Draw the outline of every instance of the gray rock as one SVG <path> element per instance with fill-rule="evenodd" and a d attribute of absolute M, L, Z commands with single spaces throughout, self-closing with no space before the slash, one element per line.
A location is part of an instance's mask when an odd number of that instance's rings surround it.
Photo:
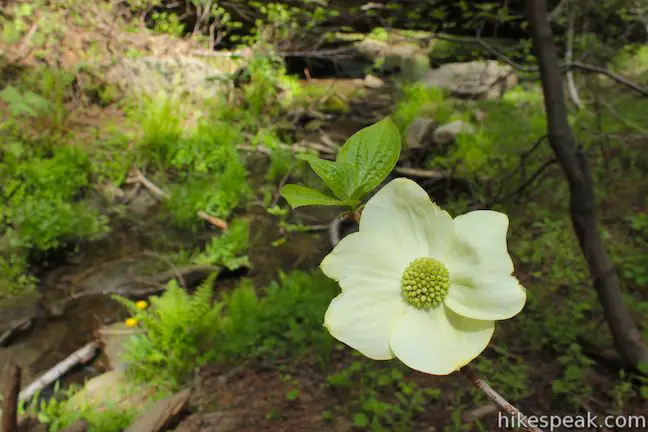
<path fill-rule="evenodd" d="M 128 205 L 129 213 L 137 216 L 142 217 L 150 215 L 159 203 L 158 199 L 152 195 L 149 191 L 145 190 L 140 190 L 134 198 L 130 201 Z"/>
<path fill-rule="evenodd" d="M 109 83 L 117 85 L 127 91 L 139 94 L 154 95 L 161 93 L 188 95 L 200 99 L 212 98 L 220 94 L 228 79 L 226 72 L 201 59 L 184 56 L 170 57 L 160 57 L 149 56 L 137 58 L 127 58 L 122 60 L 109 70 L 106 75 L 106 79 Z"/>
<path fill-rule="evenodd" d="M 448 63 L 436 69 L 430 70 L 422 81 L 427 85 L 445 89 L 455 96 L 469 98 L 486 98 L 493 99 L 498 97 L 516 85 L 518 80 L 511 67 L 495 61 L 477 61 L 464 63 Z"/>
<path fill-rule="evenodd" d="M 395 38 L 385 41 L 376 39 L 370 36 L 355 44 L 359 54 L 363 57 L 374 62 L 374 66 L 376 66 L 383 70 L 389 71 L 403 68 L 404 63 L 417 59 L 416 61 L 423 62 L 427 62 L 427 47 L 423 47 L 413 42 L 405 40 L 404 38 Z"/>
<path fill-rule="evenodd" d="M 10 298 L 0 299 L 0 347 L 4 346 L 7 341 L 16 334 L 29 328 L 32 319 L 42 314 L 41 303 L 41 297 L 37 291 L 32 291 Z"/>
<path fill-rule="evenodd" d="M 371 89 L 377 89 L 382 88 L 385 84 L 383 80 L 375 76 L 371 75 L 367 75 L 364 80 L 363 85 Z"/>
<path fill-rule="evenodd" d="M 406 132 L 406 139 L 407 149 L 418 149 L 427 148 L 435 143 L 433 137 L 437 124 L 434 119 L 426 117 L 417 117 L 409 126 Z"/>
<path fill-rule="evenodd" d="M 433 139 L 435 143 L 439 146 L 446 146 L 452 142 L 453 142 L 457 135 L 461 133 L 467 133 L 471 134 L 475 132 L 475 128 L 471 125 L 461 120 L 455 121 L 441 126 L 436 129 L 433 134 Z"/>
<path fill-rule="evenodd" d="M 127 327 L 124 322 L 119 322 L 106 327 L 103 327 L 98 330 L 103 344 L 103 352 L 107 359 L 110 368 L 124 374 L 129 364 L 124 360 L 124 356 L 127 345 L 133 335 L 142 332 L 142 329 Z"/>
<path fill-rule="evenodd" d="M 102 374 L 87 381 L 81 390 L 69 399 L 68 406 L 72 409 L 79 409 L 86 406 L 90 406 L 99 411 L 105 410 L 112 406 L 120 408 L 140 407 L 146 404 L 155 392 L 154 386 L 142 386 L 136 385 L 127 380 L 121 372 L 113 370 Z"/>

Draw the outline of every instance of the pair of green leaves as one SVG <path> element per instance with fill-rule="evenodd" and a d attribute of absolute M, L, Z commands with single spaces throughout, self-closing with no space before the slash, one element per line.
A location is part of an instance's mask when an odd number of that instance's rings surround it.
<path fill-rule="evenodd" d="M 321 178 L 336 197 L 332 197 L 312 188 L 293 184 L 286 185 L 281 190 L 281 194 L 288 202 L 293 209 L 298 207 L 312 205 L 335 206 L 349 206 L 355 209 L 360 203 L 361 198 L 376 188 L 389 174 L 396 164 L 400 156 L 401 142 L 399 131 L 391 119 L 388 117 L 355 133 L 342 147 L 339 151 L 335 161 L 328 161 L 311 154 L 301 155 L 297 158 L 307 161 L 316 174 Z"/>

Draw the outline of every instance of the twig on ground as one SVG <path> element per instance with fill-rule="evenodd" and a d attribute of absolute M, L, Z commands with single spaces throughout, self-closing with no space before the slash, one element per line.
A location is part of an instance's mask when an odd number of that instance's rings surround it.
<path fill-rule="evenodd" d="M 139 183 L 147 189 L 155 196 L 159 199 L 168 199 L 169 195 L 144 176 L 140 169 L 134 165 L 130 168 L 134 175 L 134 176 L 126 180 L 126 183 Z"/>
<path fill-rule="evenodd" d="M 447 175 L 442 172 L 434 170 L 421 169 L 415 168 L 397 167 L 393 169 L 395 172 L 409 176 L 422 178 L 437 179 L 445 178 Z"/>
<path fill-rule="evenodd" d="M 478 407 L 469 411 L 465 413 L 462 417 L 465 422 L 470 423 L 474 422 L 498 411 L 498 407 L 495 403 L 490 403 L 483 406 Z"/>
<path fill-rule="evenodd" d="M 320 131 L 320 139 L 324 145 L 328 147 L 335 153 L 339 150 L 340 146 L 334 142 L 332 138 L 325 131 L 321 130 Z"/>
<path fill-rule="evenodd" d="M 34 22 L 22 41 L 18 49 L 17 58 L 17 62 L 19 62 L 26 58 L 29 54 L 30 50 L 29 48 L 29 44 L 32 38 L 38 29 L 38 24 Z"/>
<path fill-rule="evenodd" d="M 529 425 L 526 416 L 487 384 L 477 373 L 472 367 L 468 365 L 460 369 L 460 371 L 476 388 L 480 390 L 504 411 L 514 417 L 514 422 L 519 421 L 519 425 L 522 426 L 531 432 L 544 432 L 540 429 Z"/>
<path fill-rule="evenodd" d="M 228 230 L 228 226 L 227 222 L 219 218 L 210 215 L 204 211 L 203 212 L 202 210 L 197 212 L 197 216 L 201 219 L 206 221 L 216 227 L 224 231 Z"/>
<path fill-rule="evenodd" d="M 270 155 L 271 154 L 271 150 L 264 146 L 260 145 L 254 146 L 242 144 L 243 145 L 238 145 L 236 146 L 237 150 L 252 152 L 258 152 L 266 155 Z"/>
<path fill-rule="evenodd" d="M 92 341 L 73 353 L 64 360 L 56 365 L 41 376 L 20 393 L 18 399 L 21 401 L 30 400 L 35 394 L 61 377 L 76 365 L 86 363 L 94 357 L 100 345 L 99 341 Z"/>

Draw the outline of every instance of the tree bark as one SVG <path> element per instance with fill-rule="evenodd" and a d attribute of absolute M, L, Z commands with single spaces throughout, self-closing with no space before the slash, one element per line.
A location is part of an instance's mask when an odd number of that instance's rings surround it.
<path fill-rule="evenodd" d="M 617 350 L 622 358 L 630 367 L 637 369 L 640 363 L 648 362 L 648 349 L 629 311 L 623 301 L 617 274 L 607 254 L 597 228 L 596 206 L 593 181 L 585 154 L 576 144 L 568 120 L 568 116 L 558 58 L 552 38 L 552 33 L 546 0 L 526 0 L 527 10 L 534 50 L 537 57 L 541 76 L 548 127 L 548 135 L 550 144 L 568 181 L 570 194 L 570 213 L 574 229 L 589 269 L 591 277 Z"/>
<path fill-rule="evenodd" d="M 12 361 L 10 361 L 5 365 L 3 373 L 3 380 L 5 384 L 5 388 L 3 390 L 3 399 L 1 425 L 2 429 L 0 429 L 3 432 L 17 432 L 18 430 L 17 418 L 18 404 L 18 397 L 20 390 L 20 385 L 21 371 L 18 365 Z"/>

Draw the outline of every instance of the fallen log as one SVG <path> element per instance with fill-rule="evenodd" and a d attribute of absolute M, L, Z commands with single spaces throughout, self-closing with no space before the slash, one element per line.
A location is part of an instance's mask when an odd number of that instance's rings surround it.
<path fill-rule="evenodd" d="M 66 373 L 76 365 L 86 363 L 92 359 L 95 355 L 100 346 L 100 341 L 92 341 L 73 353 L 61 362 L 56 365 L 29 385 L 26 389 L 21 392 L 17 398 L 21 401 L 25 401 L 30 399 L 38 392 L 54 382 Z"/>

